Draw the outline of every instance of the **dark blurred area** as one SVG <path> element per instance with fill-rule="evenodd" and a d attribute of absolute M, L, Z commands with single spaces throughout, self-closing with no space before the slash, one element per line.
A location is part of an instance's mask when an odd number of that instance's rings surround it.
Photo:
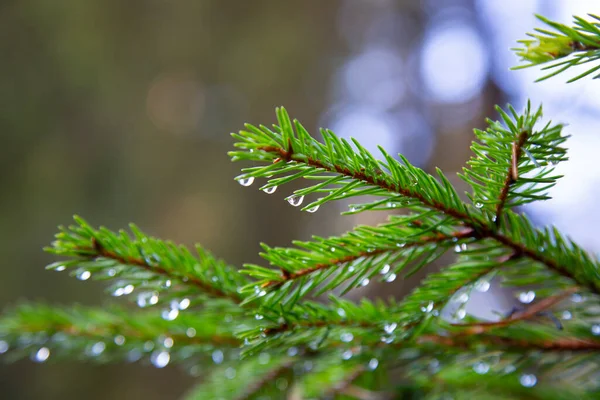
<path fill-rule="evenodd" d="M 344 137 L 354 136 L 373 149 L 379 143 L 392 152 L 405 154 L 414 164 L 431 171 L 436 165 L 453 177 L 468 158 L 472 127 L 483 127 L 485 116 L 494 116 L 493 105 L 511 100 L 521 105 L 524 85 L 507 76 L 506 69 L 517 62 L 507 48 L 534 26 L 532 12 L 552 13 L 578 2 L 532 1 L 530 7 L 508 0 L 521 21 L 486 1 L 446 0 L 253 1 L 75 0 L 6 0 L 0 7 L 0 133 L 1 137 L 0 253 L 3 261 L 0 302 L 4 306 L 26 299 L 55 303 L 99 305 L 108 300 L 100 283 L 78 281 L 43 269 L 53 259 L 40 249 L 50 242 L 58 224 L 69 224 L 75 212 L 95 224 L 117 229 L 133 221 L 150 234 L 188 244 L 199 243 L 234 264 L 258 261 L 259 242 L 286 246 L 291 240 L 338 234 L 359 223 L 375 223 L 386 216 L 376 214 L 339 217 L 347 205 L 329 204 L 315 214 L 303 213 L 282 200 L 294 187 L 283 187 L 270 196 L 258 190 L 259 182 L 246 189 L 233 180 L 242 165 L 233 165 L 226 154 L 233 143 L 228 133 L 241 129 L 244 122 L 269 124 L 274 122 L 274 106 L 283 105 L 312 132 L 325 125 Z M 176 399 L 195 381 L 172 365 L 162 370 L 140 365 L 97 366 L 77 363 L 39 365 L 27 360 L 0 366 L 0 392 L 5 399 L 127 399 Z M 378 290 L 399 296 L 407 290 L 407 284 L 396 282 Z M 361 295 L 376 289 L 372 284 Z"/>

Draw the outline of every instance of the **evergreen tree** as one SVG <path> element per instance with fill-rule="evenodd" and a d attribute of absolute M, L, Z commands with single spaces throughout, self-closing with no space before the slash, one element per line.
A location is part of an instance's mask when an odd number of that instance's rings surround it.
<path fill-rule="evenodd" d="M 372 399 L 412 398 L 497 399 L 507 398 L 590 399 L 600 398 L 600 262 L 553 227 L 537 228 L 517 207 L 549 198 L 548 191 L 560 177 L 554 171 L 555 165 L 567 159 L 561 124 L 541 122 L 542 109 L 528 104 L 521 114 L 512 107 L 498 108 L 499 121 L 489 120 L 487 130 L 476 130 L 472 156 L 460 177 L 472 188 L 465 202 L 440 170 L 433 176 L 380 148 L 382 159 L 375 158 L 359 142 L 342 140 L 329 130 L 322 130 L 320 142 L 282 108 L 277 109 L 277 126 L 249 125 L 234 135 L 236 150 L 229 153 L 233 161 L 253 162 L 236 179 L 245 187 L 262 178 L 267 181 L 260 189 L 270 194 L 283 184 L 302 178 L 310 183 L 286 199 L 293 205 L 312 213 L 326 202 L 358 197 L 346 215 L 375 210 L 406 210 L 378 226 L 359 226 L 342 236 L 294 242 L 290 248 L 264 246 L 262 256 L 270 266 L 247 264 L 241 269 L 228 265 L 198 245 L 195 250 L 150 237 L 131 224 L 129 232 L 95 228 L 78 216 L 72 226 L 62 228 L 47 251 L 61 258 L 47 268 L 58 271 L 66 270 L 81 280 L 106 280 L 111 295 L 131 298 L 143 311 L 116 304 L 103 308 L 52 306 L 28 303 L 7 310 L 0 319 L 0 352 L 7 361 L 27 357 L 37 362 L 73 358 L 98 362 L 147 361 L 160 368 L 172 362 L 207 377 L 188 393 L 187 399 L 306 399 L 323 398 Z M 540 17 L 553 31 L 539 29 L 515 51 L 526 64 L 517 68 L 542 65 L 545 80 L 570 68 L 600 59 L 600 17 L 590 15 L 590 21 L 577 17 L 572 28 Z M 448 252 L 456 252 L 456 262 L 426 277 L 414 291 L 401 300 L 347 301 L 340 296 L 373 280 L 404 279 Z M 472 290 L 486 291 L 493 279 L 521 294 L 524 306 L 492 322 L 466 315 L 464 307 Z M 580 79 L 600 70 L 600 63 L 570 80 Z M 315 301 L 315 296 L 330 294 L 326 302 Z"/>

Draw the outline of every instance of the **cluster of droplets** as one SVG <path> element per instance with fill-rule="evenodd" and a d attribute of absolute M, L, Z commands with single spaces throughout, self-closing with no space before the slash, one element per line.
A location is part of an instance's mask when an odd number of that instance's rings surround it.
<path fill-rule="evenodd" d="M 138 294 L 136 302 L 138 306 L 142 308 L 145 307 L 157 304 L 159 300 L 159 296 L 158 292 L 143 292 Z"/>
<path fill-rule="evenodd" d="M 395 331 L 397 327 L 397 323 L 393 322 L 391 323 L 386 323 L 383 328 L 384 332 L 384 333 L 381 338 L 381 342 L 388 344 L 392 343 L 394 341 L 395 337 L 394 331 Z"/>
<path fill-rule="evenodd" d="M 134 290 L 135 289 L 134 285 L 130 284 L 126 284 L 128 285 L 117 287 L 112 293 L 113 296 L 118 297 L 131 294 Z"/>
<path fill-rule="evenodd" d="M 180 300 L 172 300 L 170 303 L 169 308 L 164 309 L 161 313 L 161 317 L 165 320 L 170 321 L 175 320 L 179 315 L 180 311 L 187 309 L 191 303 L 190 299 L 186 298 Z"/>

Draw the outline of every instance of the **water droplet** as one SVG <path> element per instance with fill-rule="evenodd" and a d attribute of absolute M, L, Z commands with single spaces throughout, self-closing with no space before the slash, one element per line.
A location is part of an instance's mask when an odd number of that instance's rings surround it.
<path fill-rule="evenodd" d="M 375 370 L 378 366 L 379 363 L 377 359 L 375 358 L 373 358 L 369 361 L 368 365 L 368 369 L 371 370 Z"/>
<path fill-rule="evenodd" d="M 490 282 L 484 279 L 476 282 L 476 283 L 474 286 L 476 290 L 483 293 L 487 292 L 490 288 L 491 285 Z"/>
<path fill-rule="evenodd" d="M 270 357 L 269 353 L 264 352 L 259 354 L 258 359 L 259 364 L 264 365 L 268 364 L 269 360 L 270 362 Z"/>
<path fill-rule="evenodd" d="M 89 355 L 93 356 L 97 356 L 103 353 L 106 347 L 106 346 L 104 342 L 97 342 L 91 347 L 89 351 Z"/>
<path fill-rule="evenodd" d="M 312 213 L 316 212 L 319 208 L 319 205 L 316 205 L 306 210 L 307 212 Z"/>
<path fill-rule="evenodd" d="M 580 294 L 576 293 L 571 296 L 571 298 L 572 302 L 577 303 L 583 302 L 584 301 L 584 297 Z"/>
<path fill-rule="evenodd" d="M 5 341 L 4 340 L 0 340 L 0 354 L 6 353 L 7 352 L 9 348 L 9 344 Z"/>
<path fill-rule="evenodd" d="M 272 194 L 277 190 L 277 186 L 271 186 L 273 187 L 269 187 L 262 190 L 267 194 Z"/>
<path fill-rule="evenodd" d="M 475 205 L 476 208 L 482 208 L 483 206 L 483 204 L 479 202 L 476 202 Z"/>
<path fill-rule="evenodd" d="M 238 179 L 238 183 L 243 186 L 247 187 L 251 185 L 254 181 L 254 177 L 246 177 L 248 178 L 244 178 Z"/>
<path fill-rule="evenodd" d="M 174 343 L 174 340 L 170 337 L 166 337 L 163 342 L 163 346 L 166 348 L 170 348 L 173 347 Z"/>
<path fill-rule="evenodd" d="M 382 269 L 381 268 L 380 274 L 384 275 L 388 273 L 389 272 L 391 268 L 389 264 L 385 264 Z"/>
<path fill-rule="evenodd" d="M 431 312 L 433 309 L 434 305 L 433 301 L 431 301 L 426 305 L 428 306 L 422 306 L 421 309 L 422 312 L 427 313 Z"/>
<path fill-rule="evenodd" d="M 389 275 L 385 278 L 386 283 L 387 282 L 392 282 L 396 279 L 397 275 L 393 273 Z"/>
<path fill-rule="evenodd" d="M 230 367 L 228 367 L 224 372 L 225 377 L 230 380 L 235 378 L 236 374 L 236 370 L 234 368 Z"/>
<path fill-rule="evenodd" d="M 468 302 L 470 297 L 468 293 L 464 292 L 460 294 L 456 297 L 456 302 L 459 303 L 464 303 Z"/>
<path fill-rule="evenodd" d="M 395 336 L 393 335 L 389 336 L 382 336 L 381 338 L 381 342 L 388 344 L 392 343 L 395 338 Z"/>
<path fill-rule="evenodd" d="M 531 387 L 535 386 L 537 382 L 537 378 L 535 375 L 531 374 L 523 374 L 520 378 L 519 380 L 522 386 L 527 387 Z"/>
<path fill-rule="evenodd" d="M 293 195 L 287 198 L 288 203 L 295 207 L 301 205 L 304 199 L 304 196 L 301 196 Z"/>
<path fill-rule="evenodd" d="M 172 285 L 172 281 L 169 279 L 168 279 L 164 281 L 162 285 L 163 288 L 170 288 Z"/>
<path fill-rule="evenodd" d="M 127 295 L 132 293 L 133 292 L 135 288 L 132 284 L 127 284 L 123 289 L 123 294 Z"/>
<path fill-rule="evenodd" d="M 402 248 L 405 247 L 406 243 L 396 243 L 396 247 Z"/>
<path fill-rule="evenodd" d="M 335 247 L 331 247 L 330 250 L 331 252 L 335 252 L 336 251 Z"/>
<path fill-rule="evenodd" d="M 149 340 L 145 342 L 143 346 L 144 351 L 148 352 L 154 349 L 155 345 L 155 343 Z"/>
<path fill-rule="evenodd" d="M 360 283 L 360 286 L 364 286 L 363 287 L 368 285 L 370 281 L 368 278 L 364 278 Z"/>
<path fill-rule="evenodd" d="M 456 312 L 456 318 L 460 320 L 464 319 L 466 316 L 466 311 L 463 307 Z"/>
<path fill-rule="evenodd" d="M 124 336 L 122 335 L 116 335 L 114 339 L 114 343 L 118 346 L 122 346 L 124 344 L 126 340 Z"/>
<path fill-rule="evenodd" d="M 346 313 L 344 309 L 340 308 L 337 309 L 337 313 L 340 317 L 344 318 L 346 317 Z"/>
<path fill-rule="evenodd" d="M 384 325 L 384 331 L 388 334 L 389 334 L 393 333 L 396 328 L 397 328 L 397 324 L 395 323 L 392 323 Z"/>
<path fill-rule="evenodd" d="M 515 372 L 517 368 L 514 365 L 510 364 L 511 365 L 507 365 L 504 369 L 504 372 L 508 374 L 511 373 Z"/>
<path fill-rule="evenodd" d="M 91 276 L 91 275 L 90 271 L 85 270 L 80 272 L 77 275 L 77 279 L 81 280 L 82 281 L 88 280 Z"/>
<path fill-rule="evenodd" d="M 260 314 L 256 314 L 255 317 L 256 320 L 261 320 L 265 317 L 264 316 Z"/>
<path fill-rule="evenodd" d="M 345 343 L 351 342 L 354 338 L 353 334 L 348 332 L 345 332 L 340 335 L 342 342 L 347 342 Z"/>
<path fill-rule="evenodd" d="M 390 208 L 395 208 L 397 207 L 396 203 L 392 202 L 387 202 L 387 207 Z"/>
<path fill-rule="evenodd" d="M 518 297 L 518 298 L 521 303 L 528 304 L 532 302 L 535 298 L 535 292 L 533 291 L 529 291 L 525 292 L 521 292 Z"/>
<path fill-rule="evenodd" d="M 591 331 L 593 335 L 598 336 L 600 335 L 600 324 L 595 324 L 591 326 Z"/>
<path fill-rule="evenodd" d="M 224 360 L 224 355 L 222 351 L 220 350 L 216 350 L 212 352 L 212 359 L 215 364 L 221 364 Z"/>
<path fill-rule="evenodd" d="M 430 373 L 436 373 L 438 372 L 440 368 L 440 364 L 439 360 L 435 359 L 429 362 L 428 369 Z"/>
<path fill-rule="evenodd" d="M 572 313 L 569 311 L 563 311 L 561 315 L 561 319 L 565 320 L 569 320 L 572 319 Z"/>
<path fill-rule="evenodd" d="M 344 360 L 348 360 L 353 357 L 351 356 L 353 355 L 352 350 L 347 350 L 342 353 L 342 357 Z"/>
<path fill-rule="evenodd" d="M 178 307 L 180 310 L 184 310 L 188 308 L 189 307 L 191 303 L 190 299 L 186 298 L 184 298 L 178 303 Z"/>
<path fill-rule="evenodd" d="M 56 266 L 55 271 L 60 272 L 64 271 L 67 268 L 63 265 L 61 265 L 57 267 Z"/>
<path fill-rule="evenodd" d="M 116 275 L 117 271 L 115 268 L 111 268 L 107 270 L 107 275 L 110 277 L 114 277 Z"/>
<path fill-rule="evenodd" d="M 163 310 L 161 314 L 161 315 L 164 320 L 171 321 L 175 320 L 178 316 L 179 314 L 179 310 L 177 309 L 171 309 L 169 310 Z"/>
<path fill-rule="evenodd" d="M 129 362 L 135 362 L 142 358 L 142 352 L 138 349 L 132 349 L 132 350 L 128 352 L 126 356 L 126 360 Z"/>
<path fill-rule="evenodd" d="M 41 363 L 45 362 L 49 357 L 50 355 L 50 350 L 46 347 L 41 347 L 39 350 L 32 355 L 32 361 L 36 362 Z"/>
<path fill-rule="evenodd" d="M 254 288 L 255 294 L 259 297 L 264 297 L 262 296 L 266 295 L 266 291 L 262 289 L 257 286 Z"/>
<path fill-rule="evenodd" d="M 461 251 L 466 251 L 467 249 L 467 244 L 463 243 L 461 245 Z"/>
<path fill-rule="evenodd" d="M 489 371 L 490 367 L 487 363 L 482 362 L 478 362 L 473 365 L 473 369 L 476 373 L 481 374 L 485 374 Z"/>
<path fill-rule="evenodd" d="M 287 352 L 287 355 L 292 357 L 297 355 L 298 353 L 298 349 L 295 347 L 290 347 Z"/>
<path fill-rule="evenodd" d="M 457 253 L 461 252 L 461 246 L 458 244 L 456 244 L 454 248 L 455 252 Z"/>
<path fill-rule="evenodd" d="M 124 293 L 124 289 L 122 288 L 118 288 L 113 291 L 112 296 L 117 297 L 119 297 L 123 295 Z"/>
<path fill-rule="evenodd" d="M 163 368 L 169 364 L 170 360 L 170 353 L 166 351 L 155 351 L 151 356 L 151 362 L 155 367 L 159 368 Z"/>
<path fill-rule="evenodd" d="M 154 305 L 158 303 L 159 298 L 158 293 L 154 292 L 149 299 L 149 303 L 150 305 Z"/>
<path fill-rule="evenodd" d="M 196 333 L 196 330 L 193 328 L 191 327 L 186 330 L 186 336 L 191 337 L 189 338 L 195 337 Z"/>

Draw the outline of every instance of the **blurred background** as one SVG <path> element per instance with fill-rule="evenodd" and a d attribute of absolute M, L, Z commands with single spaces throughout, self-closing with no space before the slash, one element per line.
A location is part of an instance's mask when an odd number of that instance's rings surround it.
<path fill-rule="evenodd" d="M 483 127 L 485 116 L 496 117 L 492 105 L 510 102 L 520 109 L 529 97 L 535 106 L 543 100 L 547 117 L 569 124 L 571 160 L 559 168 L 566 176 L 553 191 L 553 200 L 526 209 L 539 224 L 554 223 L 592 251 L 600 250 L 600 238 L 590 231 L 600 220 L 595 204 L 600 191 L 600 167 L 595 159 L 600 143 L 600 100 L 595 82 L 586 80 L 566 86 L 567 75 L 534 85 L 538 70 L 507 71 L 518 62 L 509 49 L 536 25 L 534 12 L 570 24 L 572 14 L 600 13 L 600 4 L 592 0 L 395 0 L 284 1 L 182 0 L 175 2 L 160 0 L 53 0 L 5 0 L 0 6 L 0 168 L 0 252 L 2 259 L 0 306 L 26 299 L 95 305 L 107 300 L 101 284 L 80 281 L 42 269 L 53 260 L 40 249 L 50 242 L 58 224 L 69 224 L 74 213 L 115 230 L 133 221 L 150 234 L 188 244 L 198 242 L 232 263 L 258 262 L 259 241 L 286 246 L 291 240 L 343 233 L 358 223 L 375 223 L 385 216 L 373 214 L 339 217 L 347 204 L 328 204 L 314 214 L 301 212 L 283 200 L 294 188 L 284 186 L 270 196 L 258 190 L 259 182 L 246 189 L 233 180 L 242 165 L 232 165 L 226 154 L 232 143 L 229 133 L 241 129 L 244 122 L 273 124 L 275 106 L 283 105 L 313 133 L 322 125 L 345 137 L 354 136 L 373 150 L 378 143 L 429 171 L 438 166 L 451 176 L 468 160 L 473 127 Z M 98 366 L 77 363 L 39 364 L 27 360 L 0 367 L 0 391 L 6 399 L 128 399 L 173 399 L 185 392 L 195 380 L 171 365 L 162 370 L 140 365 Z M 376 290 L 400 296 L 410 284 L 396 281 Z M 377 286 L 371 285 L 361 294 L 368 295 Z"/>

